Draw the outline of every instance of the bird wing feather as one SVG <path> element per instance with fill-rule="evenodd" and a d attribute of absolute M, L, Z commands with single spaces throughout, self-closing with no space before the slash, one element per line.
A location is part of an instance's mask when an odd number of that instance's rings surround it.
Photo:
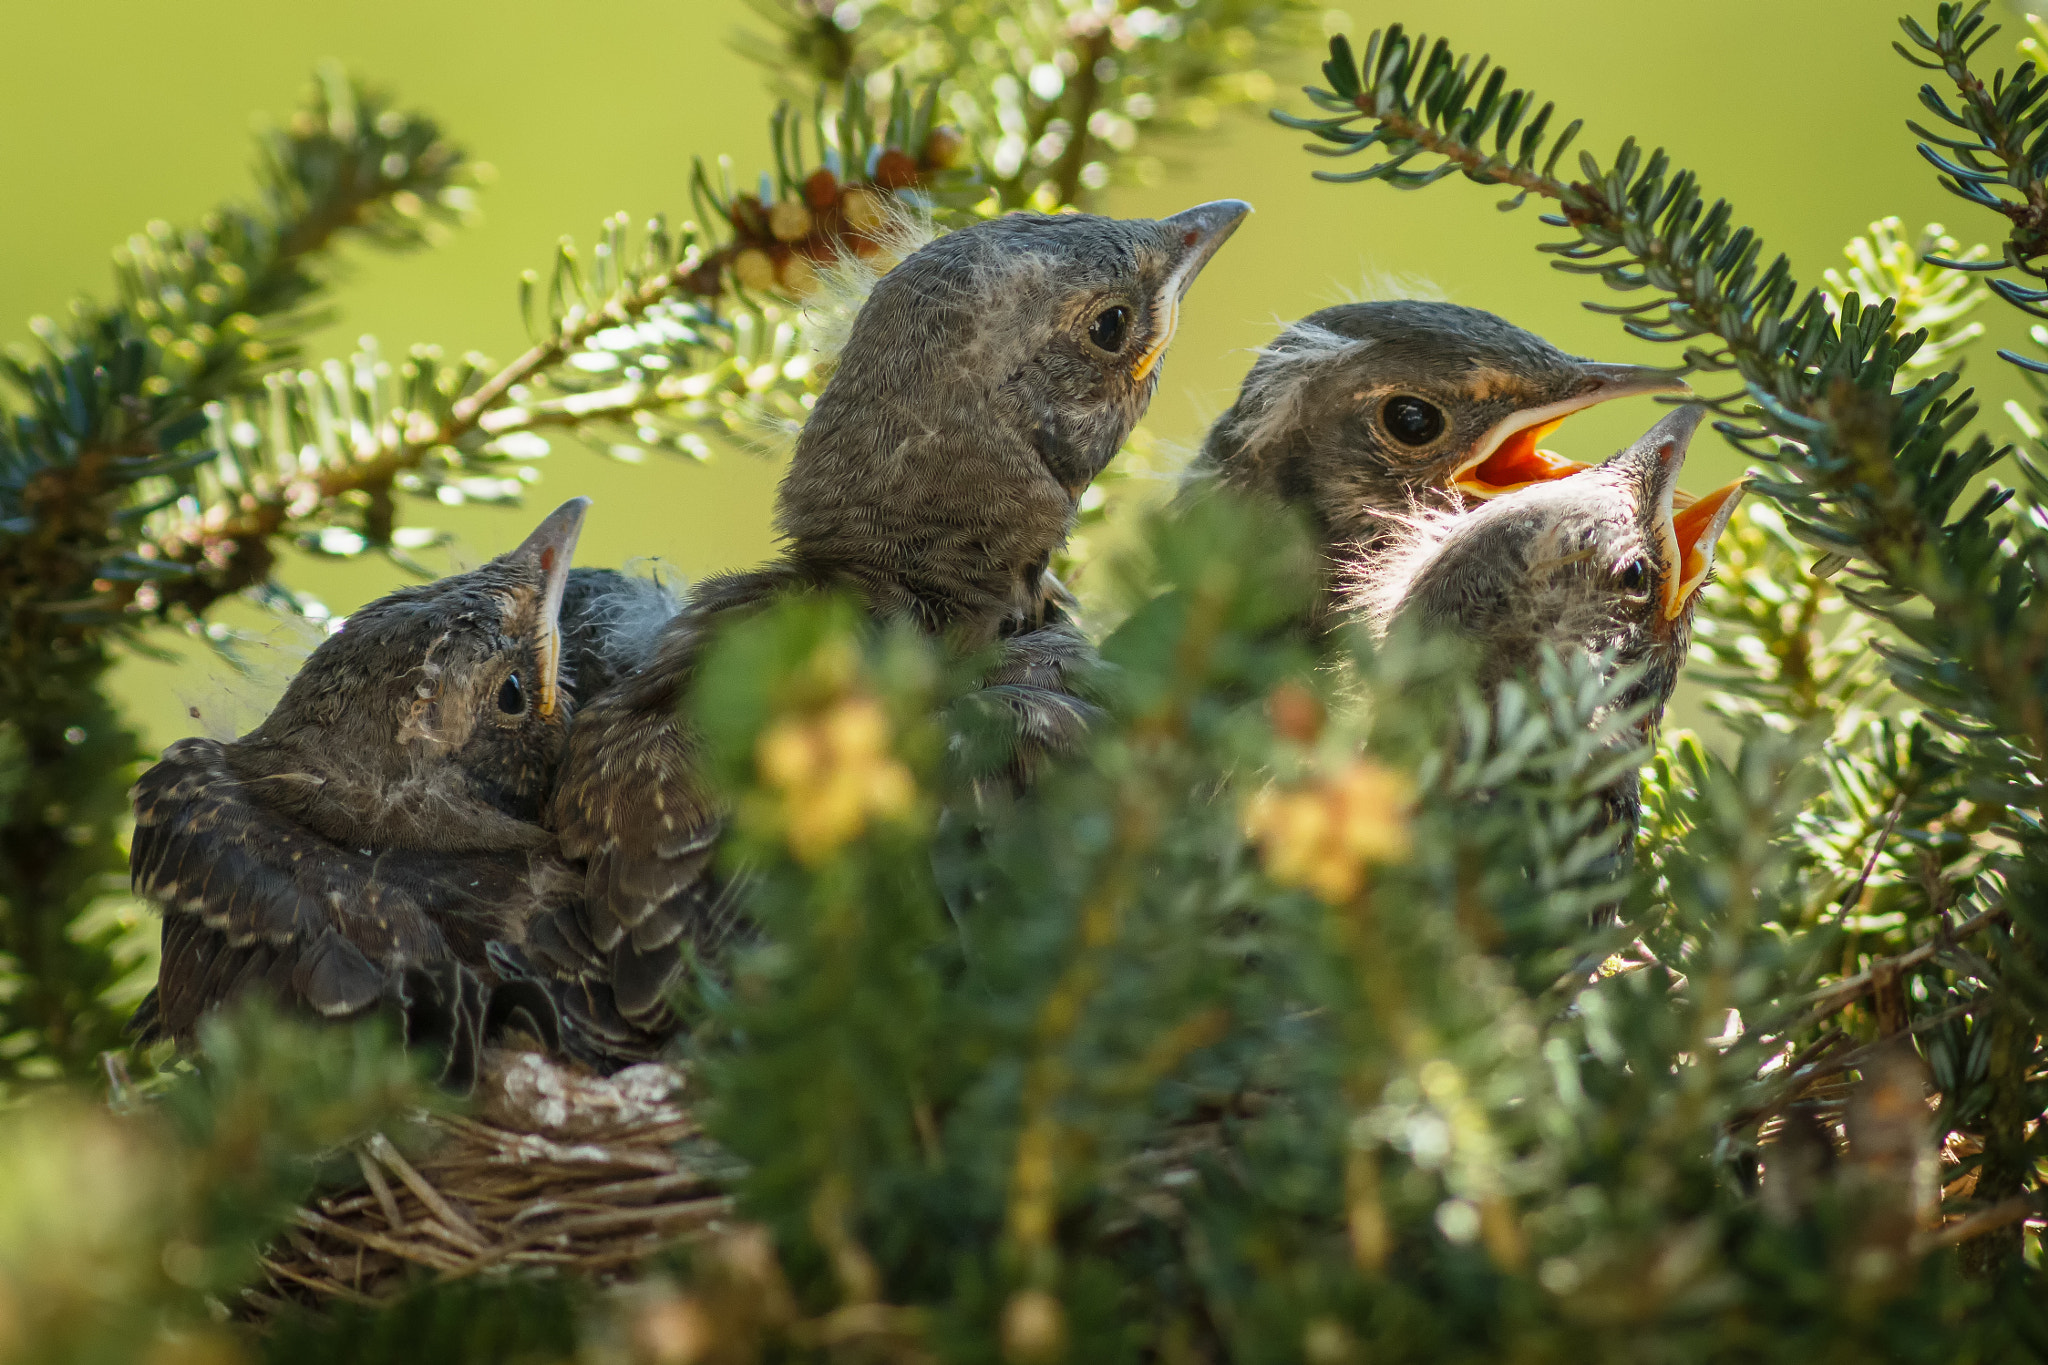
<path fill-rule="evenodd" d="M 527 943 L 536 961 L 548 970 L 602 980 L 618 1013 L 636 1027 L 658 1031 L 672 1025 L 664 994 L 682 966 L 684 946 L 723 926 L 715 910 L 725 893 L 714 859 L 725 824 L 722 809 L 702 777 L 700 745 L 676 712 L 698 658 L 702 635 L 691 620 L 674 622 L 653 660 L 637 675 L 588 705 L 572 729 L 552 810 L 562 851 L 586 866 L 583 898 L 530 926 Z"/>
<path fill-rule="evenodd" d="M 263 989 L 281 1005 L 330 1018 L 353 1017 L 379 1004 L 397 971 L 462 963 L 482 968 L 486 942 L 517 930 L 545 885 L 527 852 L 440 854 L 417 850 L 366 851 L 340 846 L 308 829 L 262 798 L 277 790 L 278 780 L 246 781 L 236 772 L 224 744 L 193 737 L 178 742 L 136 783 L 130 877 L 136 894 L 157 904 L 165 914 L 159 987 L 134 1022 L 142 1037 L 189 1040 L 204 1011 L 249 990 Z"/>

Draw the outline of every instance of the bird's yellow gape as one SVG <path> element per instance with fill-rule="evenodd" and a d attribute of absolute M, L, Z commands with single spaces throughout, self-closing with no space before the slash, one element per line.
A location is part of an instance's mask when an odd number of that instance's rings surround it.
<path fill-rule="evenodd" d="M 1143 382 L 1156 367 L 1173 339 L 1178 323 L 1180 281 L 1176 278 L 1163 289 L 1155 308 L 1159 320 L 1156 324 L 1152 341 L 1136 360 L 1131 371 L 1132 381 Z"/>
<path fill-rule="evenodd" d="M 1666 550 L 1671 560 L 1665 580 L 1663 612 L 1667 620 L 1678 617 L 1693 594 L 1702 586 L 1713 565 L 1713 547 L 1746 489 L 1746 477 L 1692 501 L 1670 516 Z"/>

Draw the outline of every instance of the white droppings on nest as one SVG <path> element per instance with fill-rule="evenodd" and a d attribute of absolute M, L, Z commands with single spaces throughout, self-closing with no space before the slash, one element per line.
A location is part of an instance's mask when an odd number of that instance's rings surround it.
<path fill-rule="evenodd" d="M 658 1063 L 633 1066 L 606 1078 L 566 1067 L 534 1052 L 487 1055 L 482 1111 L 488 1121 L 513 1131 L 555 1138 L 571 1138 L 680 1121 L 686 1116 L 680 1098 L 685 1084 L 681 1072 Z"/>

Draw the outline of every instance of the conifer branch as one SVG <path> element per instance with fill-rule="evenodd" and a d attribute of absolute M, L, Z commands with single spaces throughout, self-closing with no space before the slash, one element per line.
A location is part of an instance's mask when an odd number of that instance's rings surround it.
<path fill-rule="evenodd" d="M 1914 66 L 1945 74 L 1961 104 L 1953 108 L 1930 83 L 1920 87 L 1920 103 L 1958 137 L 1909 122 L 1908 127 L 1922 139 L 1917 150 L 1937 170 L 1942 186 L 1974 205 L 1996 211 L 2008 221 L 1999 261 L 1938 259 L 1937 264 L 1964 271 L 1987 272 L 2007 268 L 2047 281 L 2048 272 L 2033 263 L 2048 251 L 2048 83 L 2029 61 L 2008 75 L 2003 69 L 1989 85 L 1971 69 L 1971 60 L 2000 30 L 1985 20 L 1986 0 L 1946 0 L 1938 6 L 1933 33 L 1909 15 L 1899 21 L 1917 52 L 1896 41 L 1893 48 Z M 2010 304 L 2036 317 L 2048 317 L 2048 291 L 2004 279 L 1991 279 L 1990 288 Z M 2034 373 L 2048 373 L 2047 365 L 2007 350 L 2001 356 Z"/>
<path fill-rule="evenodd" d="M 1930 959 L 1953 944 L 1963 942 L 1984 929 L 2007 918 L 2007 908 L 1998 906 L 1981 911 L 1953 928 L 1940 927 L 1935 938 L 1911 950 L 1878 960 L 1857 974 L 1834 982 L 1814 993 L 1810 1012 L 1802 1021 L 1786 1030 L 1788 1034 L 1800 1034 L 1869 993 L 1882 976 L 1896 974 Z"/>
<path fill-rule="evenodd" d="M 1149 157 L 1167 149 L 1176 137 L 1211 127 L 1222 111 L 1262 104 L 1273 89 L 1269 70 L 1312 41 L 1317 9 L 1303 0 L 1186 0 L 1170 5 L 1101 5 L 1082 0 L 1020 5 L 1011 0 L 969 0 L 933 8 L 898 0 L 828 3 L 824 0 L 752 0 L 768 29 L 740 35 L 740 49 L 780 78 L 797 69 L 824 81 L 869 80 L 892 67 L 945 87 L 945 104 L 971 142 L 984 184 L 1000 209 L 1088 207 L 1107 184 L 1151 177 Z"/>

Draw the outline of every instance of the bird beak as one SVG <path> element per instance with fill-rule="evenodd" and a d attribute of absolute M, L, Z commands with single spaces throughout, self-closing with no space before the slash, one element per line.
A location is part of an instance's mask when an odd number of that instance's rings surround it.
<path fill-rule="evenodd" d="M 1156 368 L 1177 329 L 1180 302 L 1203 267 L 1253 209 L 1244 201 L 1228 199 L 1201 204 L 1160 221 L 1177 235 L 1173 240 L 1174 264 L 1152 305 L 1154 324 L 1150 342 L 1134 363 L 1130 373 L 1134 382 L 1144 382 Z"/>
<path fill-rule="evenodd" d="M 1469 460 L 1452 474 L 1452 486 L 1468 496 L 1484 500 L 1536 483 L 1569 476 L 1590 466 L 1539 448 L 1539 443 L 1571 415 L 1614 399 L 1647 394 L 1691 394 L 1690 386 L 1669 371 L 1649 367 L 1584 361 L 1580 366 L 1582 377 L 1573 394 L 1556 402 L 1510 414 L 1482 437 Z M 1679 492 L 1679 506 L 1689 505 L 1693 499 Z"/>
<path fill-rule="evenodd" d="M 1674 619 L 1705 580 L 1712 568 L 1714 545 L 1746 490 L 1746 476 L 1698 499 L 1669 517 L 1669 544 L 1676 549 L 1675 566 L 1667 576 L 1664 609 L 1666 619 Z"/>
<path fill-rule="evenodd" d="M 542 574 L 543 591 L 537 648 L 539 670 L 537 711 L 543 717 L 552 716 L 558 703 L 558 675 L 560 656 L 559 616 L 574 550 L 591 499 L 580 496 L 565 503 L 548 516 L 518 547 L 503 557 L 508 561 L 524 561 L 534 564 Z"/>
<path fill-rule="evenodd" d="M 1655 535 L 1663 563 L 1662 610 L 1665 620 L 1676 620 L 1712 570 L 1714 544 L 1738 504 L 1747 484 L 1742 478 L 1700 499 L 1690 499 L 1675 512 L 1678 477 L 1693 437 L 1706 412 L 1701 406 L 1689 405 L 1675 410 L 1616 460 L 1633 461 L 1646 466 L 1655 503 Z"/>

